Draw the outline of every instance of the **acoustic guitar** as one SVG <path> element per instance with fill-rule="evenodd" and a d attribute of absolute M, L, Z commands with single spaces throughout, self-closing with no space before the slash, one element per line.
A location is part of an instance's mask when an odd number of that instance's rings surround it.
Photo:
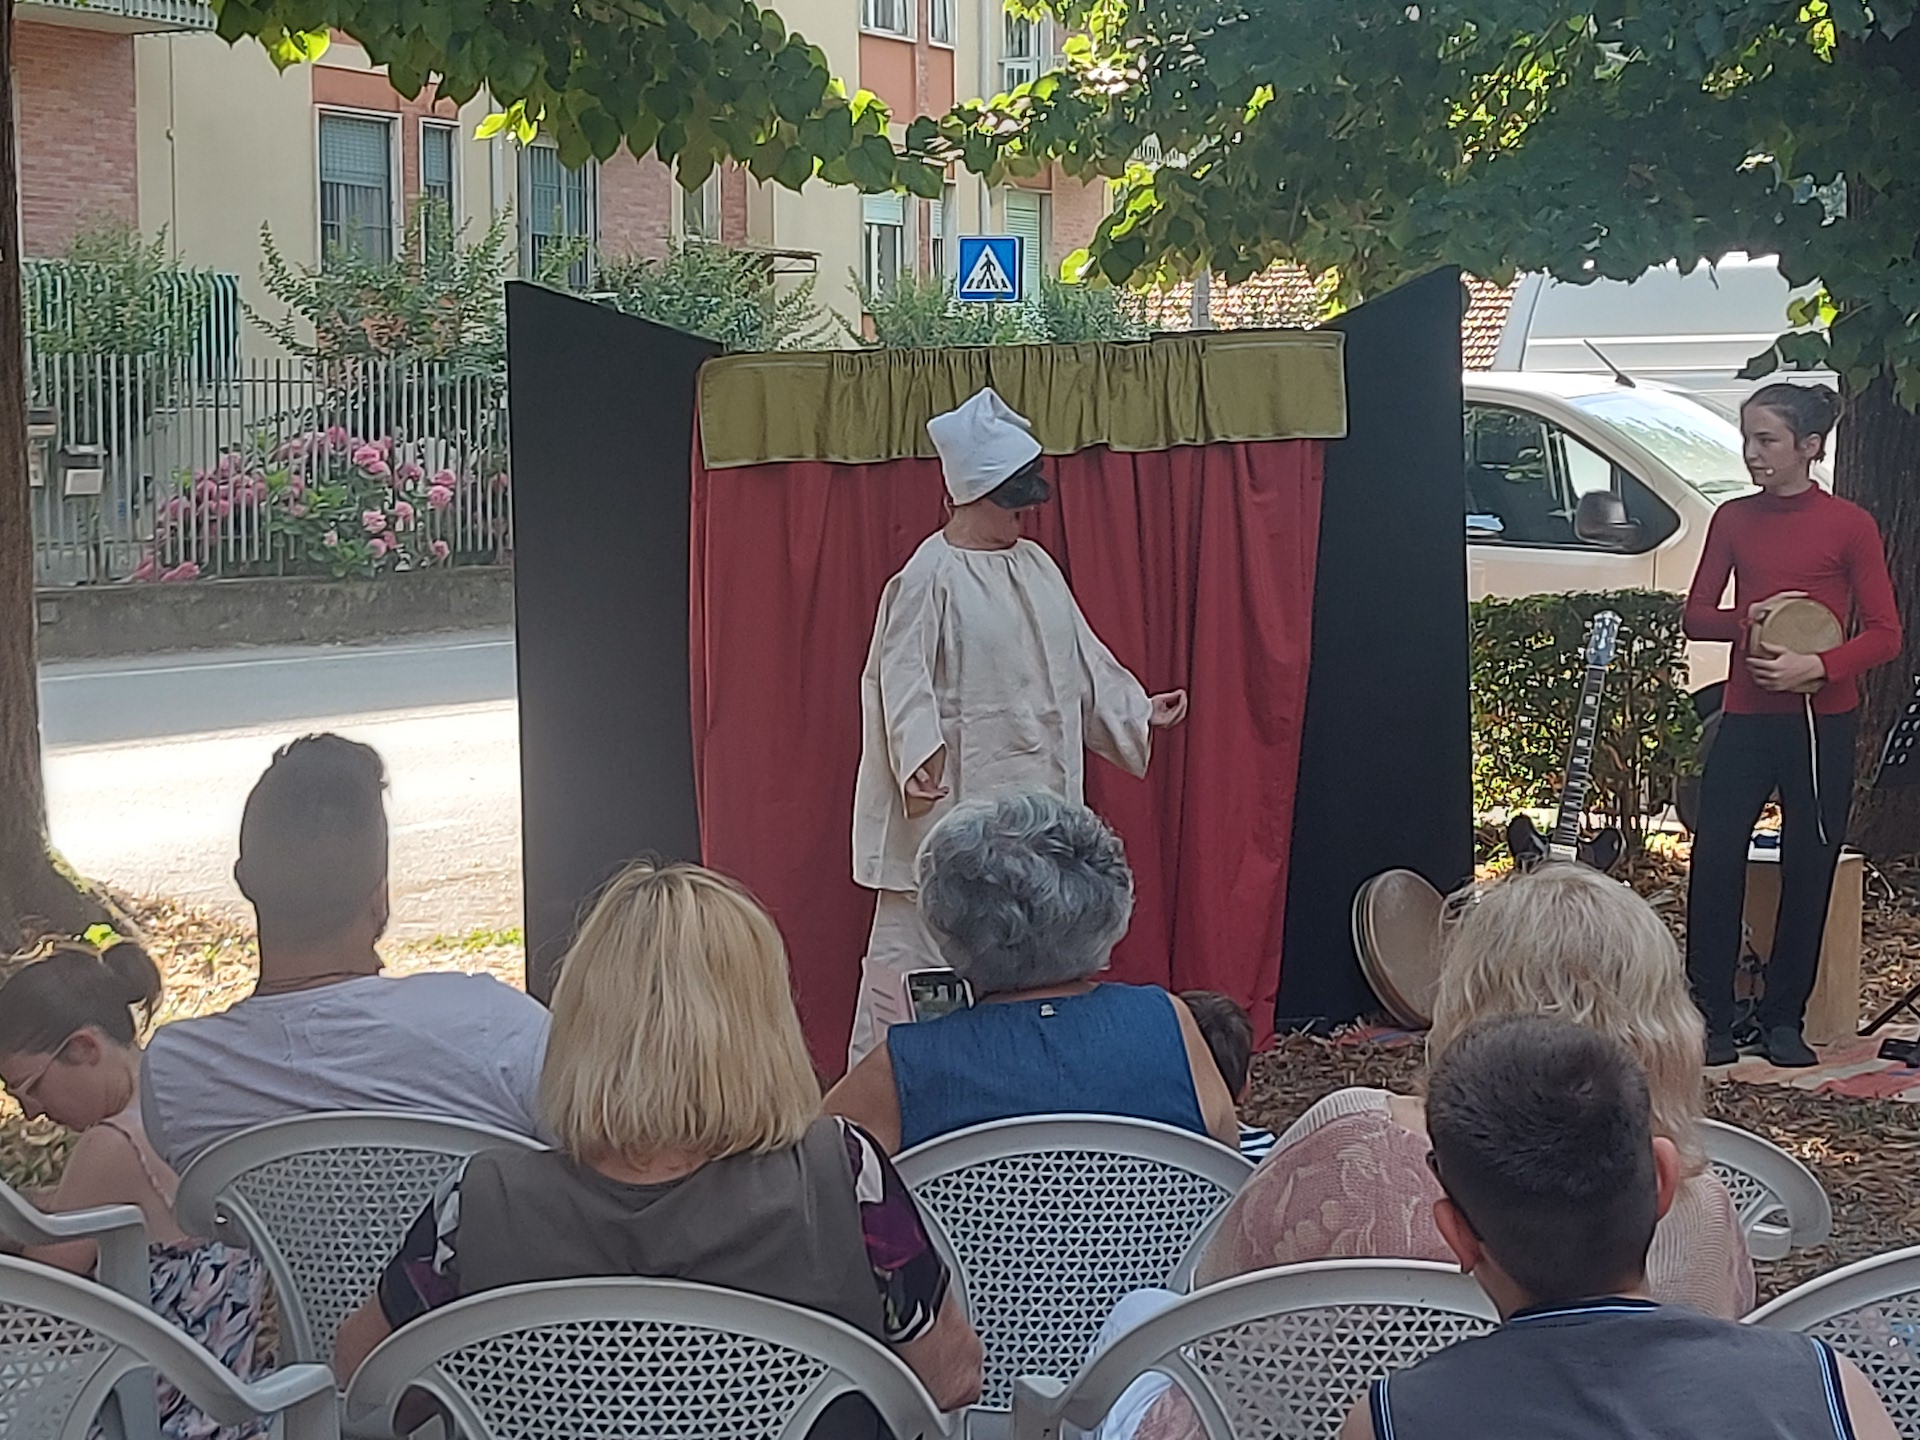
<path fill-rule="evenodd" d="M 1589 624 L 1585 648 L 1585 674 L 1571 738 L 1556 823 L 1550 834 L 1542 836 L 1530 816 L 1517 813 L 1507 822 L 1505 834 L 1509 850 L 1521 868 L 1529 868 L 1545 859 L 1576 861 L 1609 872 L 1623 853 L 1624 841 L 1619 829 L 1609 826 L 1590 836 L 1583 835 L 1582 828 L 1606 674 L 1614 658 L 1621 622 L 1617 613 L 1607 610 L 1596 613 Z"/>

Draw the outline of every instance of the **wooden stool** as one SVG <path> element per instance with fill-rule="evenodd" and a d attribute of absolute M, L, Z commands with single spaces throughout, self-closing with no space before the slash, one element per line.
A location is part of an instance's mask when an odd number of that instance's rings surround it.
<path fill-rule="evenodd" d="M 1825 1045 L 1855 1038 L 1860 1017 L 1864 856 L 1859 852 L 1843 849 L 1837 867 L 1823 936 L 1816 981 L 1805 1015 L 1804 1036 L 1811 1045 Z M 1771 954 L 1780 894 L 1779 849 L 1752 847 L 1748 856 L 1744 916 L 1755 952 L 1764 959 Z"/>

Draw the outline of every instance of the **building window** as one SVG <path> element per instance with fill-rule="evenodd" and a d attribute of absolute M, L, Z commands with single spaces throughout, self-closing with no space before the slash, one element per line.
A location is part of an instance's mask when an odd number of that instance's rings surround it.
<path fill-rule="evenodd" d="M 322 256 L 349 252 L 374 261 L 390 261 L 394 252 L 392 130 L 390 121 L 326 112 L 319 114 L 319 162 Z"/>
<path fill-rule="evenodd" d="M 538 277 L 556 246 L 571 256 L 565 276 L 568 284 L 579 290 L 589 287 L 593 272 L 593 246 L 597 236 L 597 166 L 591 162 L 574 171 L 565 169 L 553 145 L 537 143 L 520 151 L 519 180 L 522 275 Z"/>
<path fill-rule="evenodd" d="M 862 196 L 863 246 L 863 282 L 868 296 L 883 296 L 891 291 L 904 268 L 905 248 L 905 196 L 894 194 Z"/>
<path fill-rule="evenodd" d="M 1010 189 L 1003 194 L 1004 233 L 1020 237 L 1022 241 L 1022 296 L 1030 298 L 1037 294 L 1046 259 L 1044 245 L 1045 230 L 1044 197 L 1035 192 Z"/>
<path fill-rule="evenodd" d="M 941 198 L 934 209 L 931 231 L 931 273 L 952 278 L 957 268 L 957 246 L 959 222 L 958 187 L 952 183 L 943 185 Z"/>
<path fill-rule="evenodd" d="M 681 189 L 682 234 L 683 238 L 717 243 L 721 241 L 720 171 L 714 170 L 700 186 L 692 190 Z"/>
<path fill-rule="evenodd" d="M 1002 61 L 1002 92 L 1011 92 L 1020 85 L 1033 82 L 1041 72 L 1041 62 L 1044 22 L 1008 13 L 1004 18 Z"/>
<path fill-rule="evenodd" d="M 420 133 L 419 173 L 421 198 L 426 207 L 422 223 L 428 248 L 435 249 L 449 241 L 458 224 L 455 195 L 456 126 L 435 122 L 423 122 Z"/>
<path fill-rule="evenodd" d="M 906 37 L 912 36 L 912 0 L 862 0 L 862 27 L 871 31 Z"/>
<path fill-rule="evenodd" d="M 928 0 L 928 38 L 932 43 L 952 47 L 955 43 L 954 0 Z"/>

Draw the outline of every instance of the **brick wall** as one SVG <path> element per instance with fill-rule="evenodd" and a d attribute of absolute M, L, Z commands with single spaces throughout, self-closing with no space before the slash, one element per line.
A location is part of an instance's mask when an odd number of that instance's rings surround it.
<path fill-rule="evenodd" d="M 1087 246 L 1109 207 L 1108 189 L 1102 179 L 1086 184 L 1066 176 L 1056 170 L 1052 192 L 1050 249 L 1049 260 L 1055 267 L 1070 254 Z"/>
<path fill-rule="evenodd" d="M 100 220 L 137 221 L 137 144 L 133 40 L 132 36 L 15 20 L 13 38 L 18 107 L 23 251 L 31 257 L 59 254 L 77 232 Z"/>
<path fill-rule="evenodd" d="M 637 161 L 624 149 L 600 165 L 598 180 L 599 240 L 601 253 L 611 260 L 633 255 L 657 258 L 665 256 L 671 226 L 672 207 L 678 200 L 678 188 L 666 166 L 653 157 Z"/>

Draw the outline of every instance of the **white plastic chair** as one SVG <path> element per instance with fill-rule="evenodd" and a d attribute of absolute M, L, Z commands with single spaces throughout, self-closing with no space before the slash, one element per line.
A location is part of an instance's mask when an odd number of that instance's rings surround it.
<path fill-rule="evenodd" d="M 1017 1440 L 1056 1440 L 1068 1425 L 1085 1431 L 1097 1425 L 1136 1378 L 1152 1370 L 1166 1375 L 1190 1398 L 1208 1440 L 1239 1440 L 1282 1435 L 1292 1440 L 1330 1440 L 1370 1382 L 1453 1343 L 1495 1328 L 1498 1313 L 1475 1281 L 1452 1266 L 1420 1261 L 1339 1260 L 1302 1264 L 1241 1276 L 1201 1289 L 1124 1334 L 1066 1384 L 1053 1377 L 1023 1376 L 1015 1383 L 1012 1431 Z"/>
<path fill-rule="evenodd" d="M 503 1147 L 539 1148 L 523 1137 L 475 1123 L 407 1114 L 346 1112 L 297 1117 L 257 1126 L 218 1142 L 197 1156 L 183 1175 L 176 1200 L 178 1223 L 191 1234 L 210 1235 L 236 1226 L 267 1268 L 279 1306 L 283 1361 L 328 1363 L 340 1323 L 372 1293 L 378 1276 L 439 1184 L 474 1152 Z"/>
<path fill-rule="evenodd" d="M 1795 1250 L 1816 1246 L 1828 1239 L 1832 1224 L 1831 1203 L 1815 1176 L 1801 1161 L 1763 1137 L 1719 1121 L 1703 1120 L 1702 1137 L 1710 1168 L 1729 1190 L 1752 1257 L 1757 1260 L 1779 1260 Z"/>
<path fill-rule="evenodd" d="M 1912 1247 L 1876 1256 L 1821 1275 L 1774 1299 L 1747 1316 L 1747 1323 L 1802 1332 L 1822 1339 L 1856 1363 L 1873 1382 L 1901 1435 L 1920 1435 L 1920 1247 Z"/>
<path fill-rule="evenodd" d="M 622 1278 L 572 1280 L 501 1288 L 455 1302 L 404 1326 L 375 1349 L 352 1380 L 347 1393 L 348 1430 L 355 1435 L 396 1437 L 400 1403 L 410 1389 L 423 1390 L 444 1407 L 460 1440 L 566 1440 L 650 1436 L 716 1440 L 802 1440 L 830 1401 L 847 1393 L 864 1394 L 898 1440 L 942 1440 L 952 1428 L 913 1373 L 879 1342 L 832 1317 L 757 1296 L 679 1281 Z"/>
<path fill-rule="evenodd" d="M 1211 1228 L 1253 1168 L 1241 1155 L 1207 1138 L 1162 1124 L 1112 1116 L 1071 1114 L 1020 1118 L 975 1126 L 937 1138 L 900 1154 L 895 1165 L 920 1204 L 936 1243 L 954 1274 L 957 1294 L 986 1347 L 986 1377 L 979 1412 L 1006 1412 L 1015 1376 L 1072 1374 L 1079 1368 L 1107 1314 L 1127 1292 L 1149 1286 L 1184 1289 Z"/>
<path fill-rule="evenodd" d="M 166 1377 L 195 1405 L 222 1424 L 237 1425 L 273 1416 L 283 1418 L 285 1440 L 331 1440 L 338 1435 L 337 1399 L 331 1373 L 319 1366 L 293 1366 L 251 1383 L 242 1382 L 199 1345 L 141 1305 L 92 1282 L 21 1259 L 0 1256 L 0 1435 L 23 1440 L 83 1440 L 98 1420 L 110 1436 L 139 1440 L 156 1432 L 135 1430 L 131 1417 L 118 1416 L 108 1397 L 138 1383 L 151 1395 L 151 1371 Z"/>

